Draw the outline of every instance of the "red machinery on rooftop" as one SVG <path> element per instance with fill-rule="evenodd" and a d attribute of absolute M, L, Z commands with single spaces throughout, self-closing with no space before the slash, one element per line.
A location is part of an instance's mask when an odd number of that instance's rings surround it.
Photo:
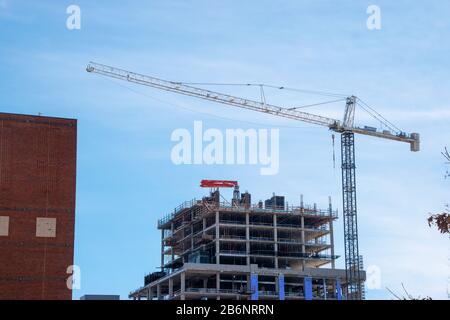
<path fill-rule="evenodd" d="M 238 186 L 238 182 L 237 181 L 223 180 L 201 180 L 201 182 L 200 187 L 205 188 L 233 188 Z"/>

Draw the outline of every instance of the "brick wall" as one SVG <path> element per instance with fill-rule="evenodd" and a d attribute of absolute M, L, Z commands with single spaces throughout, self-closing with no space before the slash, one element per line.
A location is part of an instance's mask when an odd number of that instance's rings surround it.
<path fill-rule="evenodd" d="M 76 120 L 0 113 L 0 299 L 71 299 L 72 293 L 66 283 L 69 276 L 66 272 L 68 267 L 73 264 L 74 242 L 76 163 Z"/>

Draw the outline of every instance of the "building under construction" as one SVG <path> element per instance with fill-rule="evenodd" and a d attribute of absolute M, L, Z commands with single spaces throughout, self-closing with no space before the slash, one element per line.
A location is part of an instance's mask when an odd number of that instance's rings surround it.
<path fill-rule="evenodd" d="M 330 200 L 328 209 L 319 209 L 315 204 L 311 206 L 303 205 L 303 198 L 299 206 L 291 206 L 286 203 L 284 197 L 274 195 L 263 203 L 252 204 L 251 195 L 247 192 L 241 194 L 236 181 L 202 181 L 202 187 L 213 187 L 209 196 L 199 200 L 193 199 L 182 204 L 171 213 L 158 221 L 158 227 L 161 231 L 161 270 L 145 276 L 144 286 L 130 293 L 130 298 L 137 299 L 161 300 L 216 299 L 257 300 L 277 299 L 286 300 L 346 299 L 346 270 L 335 268 L 333 231 L 333 223 L 337 218 L 337 211 L 333 210 Z M 218 187 L 230 187 L 234 187 L 233 197 L 231 201 L 225 200 L 221 195 Z M 360 270 L 361 278 L 365 280 L 365 272 Z"/>

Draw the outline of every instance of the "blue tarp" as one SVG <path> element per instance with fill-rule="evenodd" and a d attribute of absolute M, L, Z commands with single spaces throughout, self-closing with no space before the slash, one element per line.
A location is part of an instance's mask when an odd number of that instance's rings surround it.
<path fill-rule="evenodd" d="M 304 280 L 304 287 L 305 299 L 308 300 L 312 300 L 313 297 L 312 292 L 312 278 L 310 277 L 305 277 Z"/>
<path fill-rule="evenodd" d="M 251 300 L 257 300 L 259 299 L 258 284 L 258 275 L 256 274 L 251 274 L 250 281 L 251 296 Z"/>
<path fill-rule="evenodd" d="M 279 300 L 285 300 L 285 286 L 284 275 L 282 274 L 281 273 L 278 277 L 278 284 L 279 296 Z"/>
<path fill-rule="evenodd" d="M 339 279 L 338 280 L 337 278 L 336 283 L 337 299 L 340 300 L 342 300 L 342 294 L 341 283 Z"/>

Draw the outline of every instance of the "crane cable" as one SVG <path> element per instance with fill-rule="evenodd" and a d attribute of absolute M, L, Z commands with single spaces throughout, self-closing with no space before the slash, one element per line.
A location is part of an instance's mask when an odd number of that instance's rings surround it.
<path fill-rule="evenodd" d="M 214 83 L 202 82 L 204 83 L 194 82 L 189 83 L 187 82 L 178 82 L 181 84 L 189 85 L 222 86 L 260 86 L 261 101 L 265 106 L 266 100 L 264 92 L 264 87 L 281 90 L 293 91 L 324 96 L 334 97 L 338 97 L 342 99 L 330 101 L 314 104 L 301 106 L 297 107 L 289 108 L 291 110 L 316 106 L 337 102 L 343 101 L 350 95 L 329 92 L 325 91 L 311 90 L 292 88 L 283 86 L 278 86 L 266 84 L 246 83 Z M 359 98 L 357 98 L 357 104 L 365 111 L 381 123 L 392 130 L 400 133 L 402 130 L 388 120 L 373 108 Z M 370 109 L 371 111 L 367 110 Z"/>
<path fill-rule="evenodd" d="M 176 84 L 185 85 L 213 86 L 253 86 L 264 87 L 281 90 L 301 92 L 304 93 L 320 95 L 325 96 L 336 97 L 340 97 L 342 98 L 347 97 L 350 95 L 329 92 L 325 91 L 313 90 L 293 88 L 282 86 L 277 86 L 268 84 L 258 83 L 224 83 L 202 82 L 175 82 Z"/>
<path fill-rule="evenodd" d="M 289 108 L 287 110 L 293 110 L 323 105 L 338 102 L 345 101 L 348 95 L 339 94 L 330 92 L 310 90 L 290 88 L 289 87 L 269 85 L 267 84 L 245 83 L 225 83 L 189 82 L 176 82 L 176 84 L 184 85 L 213 86 L 258 86 L 260 90 L 260 97 L 262 105 L 266 105 L 267 101 L 264 90 L 264 87 L 281 90 L 295 91 L 300 92 L 325 96 L 332 97 L 339 97 L 340 99 L 318 103 Z"/>
<path fill-rule="evenodd" d="M 279 125 L 249 121 L 227 117 L 217 115 L 212 113 L 199 111 L 174 102 L 170 102 L 166 100 L 158 98 L 149 94 L 140 91 L 113 80 L 105 75 L 97 74 L 100 77 L 112 83 L 128 90 L 134 93 L 154 100 L 172 107 L 182 109 L 189 112 L 196 114 L 201 114 L 210 117 L 226 121 L 230 121 L 243 123 L 249 125 L 253 125 L 261 127 L 267 127 L 293 129 L 322 129 L 319 127 L 312 126 L 308 127 L 293 126 L 283 125 Z"/>
<path fill-rule="evenodd" d="M 265 107 L 266 105 L 266 99 L 264 91 L 264 89 L 263 85 L 260 85 L 260 90 L 261 102 Z"/>
<path fill-rule="evenodd" d="M 266 105 L 266 99 L 264 91 L 264 87 L 273 88 L 273 89 L 293 91 L 311 94 L 340 98 L 340 99 L 295 107 L 289 108 L 287 110 L 292 110 L 311 107 L 344 101 L 349 95 L 328 92 L 324 91 L 300 89 L 282 86 L 278 86 L 260 83 L 259 84 L 253 83 L 233 83 L 191 82 L 172 82 L 181 85 L 194 85 L 217 86 L 258 86 L 260 89 L 261 104 Z M 357 105 L 359 106 L 370 115 L 381 123 L 393 131 L 399 133 L 403 131 L 384 117 L 373 108 L 359 98 L 357 98 Z M 120 85 L 136 93 L 146 95 L 142 93 L 125 86 Z M 219 118 L 223 118 L 221 117 L 217 116 L 206 113 L 205 114 Z M 182 108 L 192 112 L 189 108 L 183 107 Z M 150 98 L 157 99 L 154 96 Z M 298 128 L 297 126 L 292 128 Z"/>
<path fill-rule="evenodd" d="M 400 129 L 395 125 L 384 117 L 373 108 L 359 98 L 357 98 L 361 103 L 357 103 L 360 107 L 379 121 L 387 127 L 394 131 L 402 132 L 402 130 Z M 365 108 L 369 109 L 373 112 L 371 112 Z"/>
<path fill-rule="evenodd" d="M 341 99 L 329 101 L 318 103 L 307 105 L 300 106 L 296 107 L 289 108 L 288 110 L 296 110 L 296 109 L 312 107 L 327 104 L 334 103 L 344 101 L 347 99 L 343 98 Z"/>

